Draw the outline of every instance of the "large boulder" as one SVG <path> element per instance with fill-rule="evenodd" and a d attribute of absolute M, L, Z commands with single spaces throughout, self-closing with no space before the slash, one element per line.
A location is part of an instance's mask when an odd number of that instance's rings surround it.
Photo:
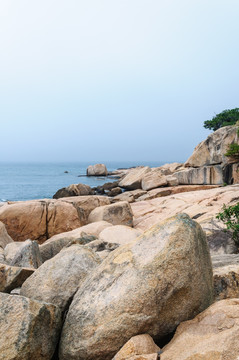
<path fill-rule="evenodd" d="M 130 170 L 124 178 L 119 182 L 119 186 L 125 189 L 130 190 L 141 189 L 141 182 L 143 178 L 147 173 L 151 172 L 151 169 L 148 167 L 135 167 L 137 168 L 130 169 Z"/>
<path fill-rule="evenodd" d="M 206 139 L 196 146 L 193 153 L 186 162 L 185 165 L 187 167 L 201 167 L 209 165 L 223 164 L 228 163 L 229 159 L 224 155 L 227 151 L 229 145 L 233 143 L 238 141 L 237 130 L 237 126 L 225 126 L 210 134 Z"/>
<path fill-rule="evenodd" d="M 92 223 L 98 221 L 102 221 L 102 220 L 110 223 L 114 225 L 121 225 L 132 226 L 133 224 L 133 216 L 132 212 L 131 207 L 128 202 L 124 201 L 120 202 L 118 202 L 114 204 L 102 206 L 95 209 L 90 213 L 89 218 L 89 222 Z"/>
<path fill-rule="evenodd" d="M 157 354 L 160 350 L 160 349 L 154 342 L 151 336 L 147 334 L 142 334 L 133 337 L 125 344 L 115 356 L 112 360 L 126 360 L 130 359 L 131 360 L 133 356 L 144 355 Z M 156 359 L 157 360 L 157 356 Z"/>
<path fill-rule="evenodd" d="M 184 214 L 180 214 L 175 217 L 155 226 L 136 240 L 113 251 L 91 275 L 78 291 L 74 297 L 69 309 L 62 332 L 60 347 L 60 360 L 80 359 L 89 360 L 110 360 L 116 353 L 131 337 L 141 333 L 146 332 L 156 340 L 173 331 L 181 321 L 192 318 L 211 304 L 213 297 L 212 271 L 210 255 L 203 231 L 199 225 Z"/>
<path fill-rule="evenodd" d="M 173 339 L 171 341 L 167 346 L 163 348 L 163 352 L 160 356 L 160 360 L 230 360 L 237 360 L 239 357 L 239 344 L 238 340 L 239 334 L 239 299 L 230 299 L 226 300 L 223 300 L 212 305 L 206 310 L 194 319 L 180 324 Z"/>
<path fill-rule="evenodd" d="M 13 240 L 8 234 L 5 226 L 0 220 L 0 246 L 3 250 L 4 249 L 6 245 L 13 242 Z"/>
<path fill-rule="evenodd" d="M 87 171 L 87 176 L 107 176 L 108 172 L 106 166 L 103 164 L 94 164 L 96 165 L 92 165 L 88 166 Z"/>
<path fill-rule="evenodd" d="M 220 185 L 224 183 L 224 181 L 222 165 L 216 165 L 212 166 L 206 166 L 198 168 L 191 168 L 181 171 L 175 173 L 174 175 L 177 179 L 179 184 L 182 185 Z"/>
<path fill-rule="evenodd" d="M 146 191 L 160 187 L 165 186 L 168 184 L 167 179 L 165 175 L 162 175 L 162 173 L 158 171 L 152 171 L 148 173 L 142 178 L 141 185 L 142 189 Z"/>
<path fill-rule="evenodd" d="M 92 235 L 98 237 L 101 232 L 105 229 L 113 225 L 105 221 L 99 221 L 89 224 L 88 224 L 74 230 L 55 235 L 43 243 L 40 247 L 40 251 L 42 258 L 43 262 L 53 257 L 60 252 L 61 249 L 77 239 L 82 239 L 82 245 L 84 245 L 83 239 L 85 239 L 85 236 Z"/>
<path fill-rule="evenodd" d="M 99 206 L 110 204 L 109 198 L 102 196 L 74 196 L 76 197 L 65 198 L 57 200 L 35 200 L 6 204 L 0 207 L 0 219 L 5 225 L 9 235 L 11 236 L 14 241 L 23 241 L 27 239 L 37 240 L 40 244 L 49 238 L 56 234 L 72 230 L 88 223 L 88 216 L 92 210 Z"/>
<path fill-rule="evenodd" d="M 84 184 L 78 183 L 80 184 L 72 184 L 67 187 L 59 189 L 53 196 L 53 199 L 63 198 L 64 197 L 79 196 L 90 195 L 94 195 L 94 190 L 89 186 Z"/>
<path fill-rule="evenodd" d="M 34 269 L 30 268 L 26 268 L 11 266 L 4 264 L 0 264 L 0 292 L 10 292 L 14 289 L 22 286 L 23 282 L 34 272 Z"/>
<path fill-rule="evenodd" d="M 58 308 L 51 304 L 43 303 L 31 300 L 24 297 L 0 293 L 0 326 L 1 330 L 0 343 L 0 360 L 30 360 L 34 359 L 41 360 L 51 360 L 57 344 L 61 326 L 61 314 Z"/>
<path fill-rule="evenodd" d="M 120 225 L 116 225 L 114 226 L 108 227 L 103 230 L 100 234 L 99 236 L 99 240 L 110 243 L 115 243 L 119 245 L 123 245 L 128 243 L 134 240 L 142 234 L 141 230 L 134 229 L 128 226 Z"/>
<path fill-rule="evenodd" d="M 65 249 L 64 249 L 53 258 L 47 261 L 25 281 L 21 289 L 21 295 L 28 297 L 32 299 L 54 304 L 58 306 L 63 312 L 67 306 L 69 301 L 85 279 L 86 275 L 99 265 L 100 260 L 93 250 L 77 245 L 73 245 Z"/>

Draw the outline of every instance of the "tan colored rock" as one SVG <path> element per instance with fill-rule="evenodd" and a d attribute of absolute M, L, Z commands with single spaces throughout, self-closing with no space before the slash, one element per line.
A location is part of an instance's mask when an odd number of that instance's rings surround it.
<path fill-rule="evenodd" d="M 71 242 L 81 238 L 87 235 L 92 235 L 98 237 L 101 232 L 105 229 L 113 225 L 105 221 L 100 221 L 89 224 L 83 226 L 68 232 L 61 233 L 53 236 L 42 244 L 40 246 L 40 250 L 43 262 L 53 257 L 61 251 L 61 249 L 68 245 Z M 83 241 L 81 245 L 84 245 Z"/>
<path fill-rule="evenodd" d="M 10 263 L 11 264 L 9 265 L 22 267 L 37 268 L 42 265 L 42 260 L 38 244 L 36 241 L 27 240 L 19 246 L 13 258 Z"/>
<path fill-rule="evenodd" d="M 238 142 L 237 131 L 237 126 L 227 126 L 223 127 L 212 133 L 206 139 L 196 146 L 193 153 L 186 162 L 185 165 L 187 167 L 201 167 L 207 165 L 214 165 L 222 163 L 228 163 L 228 158 L 224 155 L 227 151 L 229 144 L 236 142 Z"/>
<path fill-rule="evenodd" d="M 51 360 L 57 344 L 61 326 L 61 314 L 58 308 L 51 304 L 42 303 L 28 299 L 24 297 L 0 293 L 0 326 L 1 330 L 0 343 L 0 360 L 10 360 L 14 359 L 19 360 L 30 360 L 35 359 L 40 360 Z"/>
<path fill-rule="evenodd" d="M 5 263 L 4 249 L 0 247 L 0 263 L 3 263 L 1 264 Z"/>
<path fill-rule="evenodd" d="M 6 204 L 0 207 L 0 220 L 4 223 L 9 234 L 14 241 L 23 241 L 27 239 L 37 240 L 39 244 L 42 243 L 47 239 L 56 234 L 72 230 L 88 223 L 88 216 L 92 210 L 99 206 L 110 204 L 109 198 L 102 196 L 76 196 L 57 200 L 35 200 Z"/>
<path fill-rule="evenodd" d="M 86 277 L 94 268 L 100 264 L 100 260 L 94 251 L 79 245 L 74 245 L 64 249 L 53 258 L 47 261 L 25 281 L 21 289 L 21 295 L 44 302 L 51 303 L 58 306 L 63 311 L 65 310 L 71 298 L 84 281 Z"/>
<path fill-rule="evenodd" d="M 176 177 L 173 175 L 169 175 L 165 177 L 167 178 L 166 179 L 168 186 L 178 186 L 179 184 L 177 177 Z"/>
<path fill-rule="evenodd" d="M 175 173 L 174 176 L 178 179 L 178 183 L 182 185 L 220 185 L 224 183 L 223 172 L 222 166 L 220 165 L 215 165 L 213 166 L 206 166 L 198 168 L 191 168 L 181 171 Z"/>
<path fill-rule="evenodd" d="M 67 187 L 59 189 L 53 196 L 54 199 L 62 198 L 63 197 L 80 196 L 93 195 L 94 193 L 90 186 L 84 184 L 78 183 L 80 184 L 72 184 Z"/>
<path fill-rule="evenodd" d="M 70 359 L 99 360 L 110 360 L 128 340 L 144 330 L 155 339 L 172 332 L 180 322 L 193 317 L 211 304 L 213 296 L 212 271 L 210 257 L 204 234 L 200 226 L 185 215 L 181 214 L 156 226 L 131 243 L 121 246 L 110 254 L 92 274 L 77 292 L 70 306 L 63 328 L 60 346 L 60 360 Z"/>
<path fill-rule="evenodd" d="M 87 176 L 107 176 L 108 172 L 106 166 L 103 164 L 94 164 L 96 165 L 92 165 L 88 166 L 87 171 Z"/>
<path fill-rule="evenodd" d="M 139 201 L 149 200 L 170 195 L 172 193 L 171 189 L 167 188 L 161 188 L 159 189 L 153 189 L 149 191 L 144 195 L 140 196 L 136 201 L 138 202 Z"/>
<path fill-rule="evenodd" d="M 124 201 L 125 202 L 118 202 L 114 204 L 102 206 L 95 209 L 90 213 L 89 218 L 89 223 L 92 223 L 98 221 L 106 221 L 114 225 L 121 225 L 132 226 L 133 222 L 133 216 L 131 208 L 128 202 Z"/>
<path fill-rule="evenodd" d="M 212 230 L 214 226 L 210 221 L 215 218 L 216 214 L 220 212 L 224 204 L 229 205 L 237 204 L 239 193 L 239 185 L 231 185 L 233 186 L 218 187 L 210 189 L 204 190 L 187 192 L 175 194 L 146 201 L 133 202 L 131 205 L 134 217 L 134 228 L 139 228 L 144 231 L 161 221 L 180 212 L 184 212 L 201 224 L 203 228 L 207 229 L 207 231 Z M 170 189 L 178 189 L 176 187 Z"/>
<path fill-rule="evenodd" d="M 0 292 L 10 292 L 14 289 L 22 286 L 23 282 L 34 272 L 34 269 L 30 268 L 24 268 L 6 265 L 7 264 L 0 264 Z"/>
<path fill-rule="evenodd" d="M 148 167 L 137 167 L 132 169 L 131 169 L 125 177 L 119 182 L 119 186 L 125 189 L 131 190 L 140 189 L 141 189 L 141 182 L 143 178 L 147 173 L 151 172 L 151 169 Z"/>
<path fill-rule="evenodd" d="M 138 335 L 131 338 L 119 351 L 114 357 L 112 360 L 127 360 L 134 356 L 134 359 L 138 355 L 157 354 L 160 349 L 154 342 L 151 336 L 147 334 L 141 334 L 143 335 Z"/>
<path fill-rule="evenodd" d="M 160 187 L 165 186 L 167 186 L 167 181 L 166 176 L 162 175 L 160 172 L 152 171 L 148 173 L 142 178 L 141 185 L 142 189 L 146 191 Z"/>
<path fill-rule="evenodd" d="M 135 189 L 137 190 L 127 191 L 126 191 L 121 194 L 114 197 L 114 201 L 128 201 L 129 203 L 133 202 L 141 196 L 147 193 L 146 191 L 139 189 Z"/>
<path fill-rule="evenodd" d="M 165 175 L 170 175 L 179 170 L 183 168 L 185 164 L 181 163 L 173 162 L 175 163 L 168 163 L 163 165 L 159 167 L 160 171 Z"/>
<path fill-rule="evenodd" d="M 128 243 L 134 240 L 141 235 L 142 235 L 142 231 L 134 229 L 128 226 L 120 225 L 114 225 L 116 226 L 109 227 L 105 229 L 101 232 L 99 236 L 99 240 L 106 242 L 120 244 L 118 245 L 123 245 Z"/>
<path fill-rule="evenodd" d="M 147 354 L 139 355 L 135 355 L 127 359 L 128 360 L 158 360 L 158 353 L 153 353 L 155 354 Z"/>
<path fill-rule="evenodd" d="M 19 250 L 20 248 L 24 243 L 25 242 L 13 242 L 6 245 L 6 246 L 4 250 L 4 255 L 6 262 L 6 263 L 10 264 Z"/>
<path fill-rule="evenodd" d="M 4 249 L 6 245 L 13 242 L 13 240 L 8 234 L 5 226 L 0 220 L 0 247 Z"/>
<path fill-rule="evenodd" d="M 239 356 L 239 345 L 238 341 L 239 331 L 239 299 L 230 299 L 220 301 L 212 305 L 206 310 L 200 314 L 194 319 L 180 324 L 173 339 L 171 341 L 167 346 L 163 348 L 163 352 L 160 356 L 160 360 L 230 360 L 237 360 Z"/>

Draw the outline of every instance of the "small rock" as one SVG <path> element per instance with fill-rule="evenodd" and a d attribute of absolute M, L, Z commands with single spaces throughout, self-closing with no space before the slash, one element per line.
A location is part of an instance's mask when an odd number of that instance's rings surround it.
<path fill-rule="evenodd" d="M 26 240 L 21 246 L 20 245 L 15 255 L 10 264 L 10 265 L 15 266 L 26 267 L 33 268 L 37 268 L 42 265 L 42 260 L 40 252 L 38 243 L 36 241 L 32 241 L 29 239 L 30 240 Z"/>
<path fill-rule="evenodd" d="M 53 196 L 53 199 L 57 199 L 65 197 L 77 196 L 81 196 L 94 195 L 94 192 L 89 185 L 82 184 L 78 183 L 80 184 L 73 184 L 67 187 L 59 189 Z"/>
<path fill-rule="evenodd" d="M 0 247 L 4 249 L 6 245 L 13 242 L 13 240 L 8 234 L 5 226 L 0 220 Z"/>
<path fill-rule="evenodd" d="M 4 292 L 8 293 L 12 291 L 14 289 L 18 287 L 21 287 L 24 282 L 34 271 L 33 269 L 29 268 L 18 267 L 6 265 L 7 264 L 0 264 L 0 292 Z"/>
<path fill-rule="evenodd" d="M 118 195 L 122 193 L 122 189 L 119 187 L 118 187 L 111 189 L 107 194 L 108 196 L 113 197 Z"/>
<path fill-rule="evenodd" d="M 89 218 L 89 222 L 91 223 L 104 220 L 114 225 L 121 225 L 132 226 L 133 224 L 133 216 L 131 208 L 128 202 L 124 201 L 126 202 L 118 202 L 114 204 L 99 207 L 95 209 L 90 213 Z"/>

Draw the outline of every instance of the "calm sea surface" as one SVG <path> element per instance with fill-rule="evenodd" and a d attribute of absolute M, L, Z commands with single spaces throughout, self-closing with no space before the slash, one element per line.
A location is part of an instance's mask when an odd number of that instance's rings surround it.
<path fill-rule="evenodd" d="M 104 184 L 106 181 L 113 181 L 106 177 L 77 177 L 80 175 L 85 175 L 87 167 L 91 163 L 84 163 L 81 162 L 77 163 L 0 163 L 0 202 L 5 201 L 10 201 L 25 200 L 47 198 L 51 198 L 58 189 L 65 187 L 71 184 L 83 183 L 91 186 L 92 187 Z M 118 168 L 130 167 L 140 165 L 147 165 L 151 167 L 160 166 L 166 162 L 105 162 L 108 170 L 112 171 Z M 63 172 L 68 171 L 68 173 Z"/>

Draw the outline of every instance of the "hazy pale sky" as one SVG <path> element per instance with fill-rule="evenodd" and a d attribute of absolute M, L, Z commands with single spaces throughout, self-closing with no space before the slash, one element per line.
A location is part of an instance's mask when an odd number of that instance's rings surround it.
<path fill-rule="evenodd" d="M 238 107 L 239 61 L 239 0 L 43 0 L 39 1 L 25 0 L 0 0 L 0 116 L 1 122 L 0 161 L 85 161 L 127 160 L 184 161 L 192 152 L 195 146 L 211 132 L 202 127 L 203 122 L 222 110 Z"/>

